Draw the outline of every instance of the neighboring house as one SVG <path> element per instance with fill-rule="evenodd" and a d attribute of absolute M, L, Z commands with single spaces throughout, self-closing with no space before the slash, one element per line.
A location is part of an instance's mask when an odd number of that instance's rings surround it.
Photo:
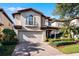
<path fill-rule="evenodd" d="M 71 26 L 75 25 L 73 26 L 78 27 L 79 27 L 79 17 L 75 17 L 70 23 Z"/>
<path fill-rule="evenodd" d="M 65 21 L 63 20 L 52 19 L 51 23 L 51 27 L 55 27 L 59 29 L 55 29 L 51 31 L 50 35 L 53 34 L 59 34 L 60 32 L 60 28 L 62 28 L 64 24 Z"/>
<path fill-rule="evenodd" d="M 32 41 L 43 42 L 46 37 L 46 29 L 49 25 L 50 22 L 48 21 L 52 20 L 48 17 L 47 17 L 42 13 L 34 9 L 30 8 L 27 9 L 19 10 L 15 13 L 12 14 L 14 18 L 15 22 L 14 29 L 17 34 L 17 35 L 20 40 L 20 42 L 29 41 L 29 40 Z"/>
<path fill-rule="evenodd" d="M 0 28 L 5 29 L 3 28 L 7 28 L 12 29 L 13 27 L 13 22 L 12 21 L 5 12 L 1 7 L 0 10 Z"/>
<path fill-rule="evenodd" d="M 75 17 L 70 23 L 70 25 L 75 27 L 79 27 L 79 17 Z M 79 34 L 75 34 L 72 32 L 71 32 L 73 37 L 76 39 L 79 38 Z M 74 35 L 73 36 L 73 34 L 74 34 Z"/>
<path fill-rule="evenodd" d="M 67 20 L 60 20 L 52 19 L 51 24 L 52 27 L 55 27 L 62 28 L 64 24 L 66 21 Z M 70 26 L 72 26 L 79 27 L 79 17 L 76 17 L 70 21 Z M 55 34 L 56 34 L 60 33 L 60 29 L 54 29 L 56 30 L 52 30 L 50 33 L 50 35 Z M 79 38 L 79 35 L 78 36 Z"/>
<path fill-rule="evenodd" d="M 56 20 L 56 19 L 52 21 L 51 26 L 53 27 L 57 27 L 62 28 L 65 21 L 63 20 Z"/>
<path fill-rule="evenodd" d="M 61 30 L 60 30 L 64 25 L 65 22 L 67 22 L 63 19 L 57 19 L 53 18 L 51 22 L 50 20 L 51 24 L 51 27 L 56 29 L 52 29 L 49 33 L 49 37 L 52 38 L 57 38 L 61 36 L 62 34 Z"/>

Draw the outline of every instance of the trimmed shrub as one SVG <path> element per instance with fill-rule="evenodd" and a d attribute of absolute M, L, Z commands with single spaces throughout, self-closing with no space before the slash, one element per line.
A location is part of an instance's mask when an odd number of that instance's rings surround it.
<path fill-rule="evenodd" d="M 19 42 L 17 38 L 9 40 L 4 40 L 0 41 L 2 44 L 3 45 L 15 45 Z"/>
<path fill-rule="evenodd" d="M 76 44 L 76 42 L 72 41 L 60 41 L 56 42 L 51 42 L 50 45 L 58 47 L 58 46 L 62 46 L 67 45 Z"/>
<path fill-rule="evenodd" d="M 50 42 L 52 42 L 63 41 L 61 39 L 51 39 Z"/>
<path fill-rule="evenodd" d="M 14 39 L 15 35 L 16 37 L 16 32 L 15 34 L 14 30 L 9 29 L 5 29 L 2 31 L 4 35 L 4 40 Z"/>
<path fill-rule="evenodd" d="M 3 31 L 4 37 L 3 35 L 3 40 L 0 40 L 0 42 L 4 45 L 14 45 L 18 43 L 18 39 L 16 37 L 16 32 L 15 34 L 14 30 L 8 29 L 4 29 Z"/>
<path fill-rule="evenodd" d="M 63 39 L 49 39 L 50 42 L 54 42 L 61 41 L 74 41 L 74 39 L 72 38 L 67 38 Z"/>
<path fill-rule="evenodd" d="M 0 46 L 0 56 L 11 56 L 14 50 L 16 45 L 4 45 Z"/>
<path fill-rule="evenodd" d="M 65 38 L 64 40 L 64 38 L 60 40 L 65 41 L 74 41 L 74 38 Z"/>

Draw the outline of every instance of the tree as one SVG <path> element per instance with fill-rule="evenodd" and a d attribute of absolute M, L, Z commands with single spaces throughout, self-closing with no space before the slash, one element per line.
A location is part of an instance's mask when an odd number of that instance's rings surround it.
<path fill-rule="evenodd" d="M 79 4 L 77 3 L 60 3 L 56 4 L 56 6 L 55 13 L 53 14 L 58 15 L 61 17 L 59 18 L 63 18 L 68 21 L 64 23 L 64 27 L 61 29 L 64 29 L 63 32 L 64 30 L 64 34 L 62 35 L 67 34 L 68 34 L 69 37 L 71 37 L 71 31 L 75 33 L 77 33 L 77 31 L 75 30 L 76 29 L 71 26 L 70 25 L 71 20 L 73 20 L 73 18 L 79 15 Z"/>
<path fill-rule="evenodd" d="M 64 22 L 63 27 L 59 30 L 61 30 L 62 33 L 63 31 L 63 36 L 67 37 L 68 38 L 72 38 L 71 33 L 72 29 L 71 31 L 71 27 L 69 23 L 71 21 L 68 20 Z"/>
<path fill-rule="evenodd" d="M 79 3 L 60 3 L 56 4 L 56 6 L 55 13 L 53 14 L 60 15 L 62 17 L 71 17 L 72 18 L 78 15 L 79 15 Z"/>

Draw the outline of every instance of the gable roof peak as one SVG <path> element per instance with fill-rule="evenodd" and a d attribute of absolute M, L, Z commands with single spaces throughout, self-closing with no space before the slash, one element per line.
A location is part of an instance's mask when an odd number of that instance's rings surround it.
<path fill-rule="evenodd" d="M 44 14 L 43 13 L 33 8 L 24 8 L 26 9 L 18 10 L 19 13 L 28 11 L 32 11 L 36 12 L 40 14 Z"/>

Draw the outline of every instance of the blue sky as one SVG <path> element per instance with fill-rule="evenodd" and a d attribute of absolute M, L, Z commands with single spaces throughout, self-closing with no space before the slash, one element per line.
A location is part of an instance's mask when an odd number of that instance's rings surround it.
<path fill-rule="evenodd" d="M 53 16 L 53 14 L 51 13 L 53 13 L 56 6 L 56 4 L 54 3 L 0 3 L 0 7 L 4 9 L 5 11 L 10 17 L 12 20 L 12 13 L 18 10 L 25 8 L 33 8 L 43 13 L 47 16 L 49 16 L 53 18 L 58 18 L 58 16 Z"/>

